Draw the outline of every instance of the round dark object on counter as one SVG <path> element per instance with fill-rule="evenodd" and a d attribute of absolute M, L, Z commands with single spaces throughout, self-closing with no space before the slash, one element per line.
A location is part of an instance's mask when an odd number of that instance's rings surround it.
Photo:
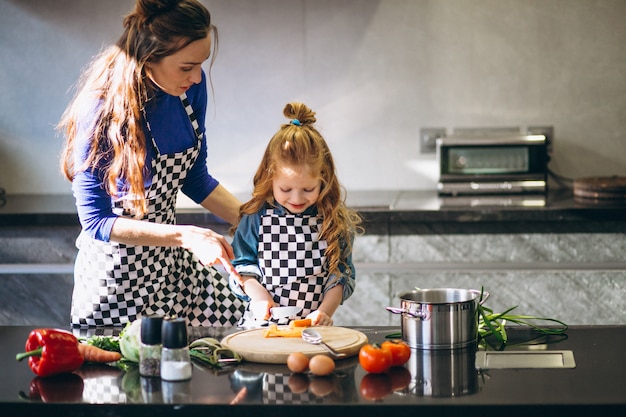
<path fill-rule="evenodd" d="M 613 176 L 611 177 L 593 177 L 574 179 L 574 195 L 576 199 L 626 200 L 626 177 Z"/>

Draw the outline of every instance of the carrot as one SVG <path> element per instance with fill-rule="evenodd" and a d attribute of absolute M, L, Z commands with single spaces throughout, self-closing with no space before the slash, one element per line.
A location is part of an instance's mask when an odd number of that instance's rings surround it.
<path fill-rule="evenodd" d="M 312 324 L 312 320 L 309 318 L 305 318 L 307 319 L 300 319 L 292 320 L 290 323 L 291 327 L 310 327 Z"/>
<path fill-rule="evenodd" d="M 292 327 L 279 328 L 276 324 L 271 324 L 263 333 L 263 337 L 267 338 L 270 337 L 301 337 L 303 327 L 296 328 Z"/>
<path fill-rule="evenodd" d="M 123 356 L 118 352 L 108 351 L 95 346 L 84 343 L 78 343 L 79 352 L 81 353 L 85 362 L 105 363 L 114 362 L 120 360 Z"/>

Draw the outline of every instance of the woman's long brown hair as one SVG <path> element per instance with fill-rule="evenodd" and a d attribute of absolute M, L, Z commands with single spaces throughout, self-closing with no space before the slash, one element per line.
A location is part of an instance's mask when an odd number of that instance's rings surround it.
<path fill-rule="evenodd" d="M 149 167 L 145 167 L 146 151 L 146 140 L 142 125 L 142 109 L 154 91 L 154 85 L 147 79 L 144 68 L 146 63 L 156 63 L 165 57 L 173 54 L 194 41 L 212 35 L 213 49 L 211 65 L 217 51 L 217 29 L 212 25 L 208 10 L 196 0 L 137 0 L 134 10 L 123 19 L 124 30 L 116 44 L 105 49 L 93 60 L 80 79 L 78 92 L 62 116 L 57 129 L 64 133 L 65 141 L 61 157 L 61 169 L 66 178 L 72 182 L 78 170 L 101 169 L 103 185 L 111 196 L 119 196 L 118 181 L 123 179 L 129 187 L 121 192 L 134 196 L 130 203 L 136 217 L 142 218 L 147 210 L 145 196 L 144 177 L 149 174 Z M 101 101 L 91 132 L 92 145 L 83 166 L 76 167 L 74 162 L 75 142 L 82 119 L 83 104 L 96 101 Z"/>

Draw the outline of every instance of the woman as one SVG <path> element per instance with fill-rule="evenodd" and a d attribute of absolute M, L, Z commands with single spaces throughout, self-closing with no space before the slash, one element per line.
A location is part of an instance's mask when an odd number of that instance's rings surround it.
<path fill-rule="evenodd" d="M 234 297 L 215 269 L 208 267 L 219 262 L 230 271 L 233 250 L 223 236 L 209 229 L 174 224 L 177 190 L 230 223 L 236 222 L 240 202 L 208 174 L 206 166 L 207 153 L 204 122 L 207 104 L 207 79 L 200 65 L 208 59 L 212 65 L 217 44 L 217 30 L 211 23 L 209 11 L 196 0 L 137 0 L 134 10 L 124 18 L 124 30 L 119 40 L 94 59 L 83 75 L 77 95 L 67 108 L 59 125 L 66 139 L 61 161 L 63 173 L 71 181 L 82 230 L 77 242 L 78 252 L 70 323 L 76 327 L 122 325 L 143 315 L 154 314 L 186 317 L 191 326 L 228 325 L 238 322 L 242 302 Z"/>

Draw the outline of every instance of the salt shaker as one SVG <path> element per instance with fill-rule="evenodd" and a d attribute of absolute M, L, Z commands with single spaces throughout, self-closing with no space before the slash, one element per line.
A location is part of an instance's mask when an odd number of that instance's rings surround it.
<path fill-rule="evenodd" d="M 162 328 L 163 318 L 158 316 L 148 316 L 141 319 L 141 323 L 140 338 L 141 338 L 140 353 L 139 372 L 141 376 L 156 377 L 160 377 L 162 342 Z"/>
<path fill-rule="evenodd" d="M 181 381 L 190 379 L 192 375 L 192 370 L 188 345 L 187 325 L 185 320 L 181 318 L 175 319 L 167 319 L 162 322 L 162 340 L 163 346 L 161 360 L 161 379 L 168 381 Z"/>

